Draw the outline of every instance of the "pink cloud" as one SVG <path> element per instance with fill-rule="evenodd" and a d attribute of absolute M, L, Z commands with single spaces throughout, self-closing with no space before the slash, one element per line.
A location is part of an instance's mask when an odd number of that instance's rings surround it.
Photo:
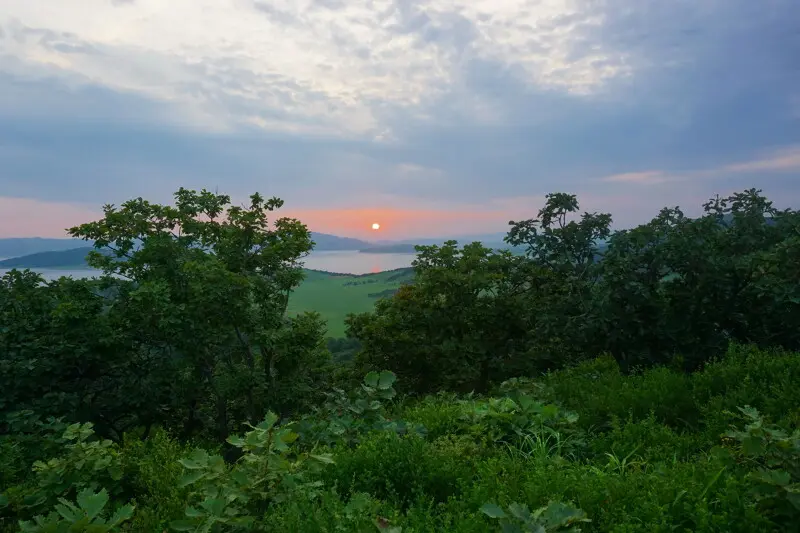
<path fill-rule="evenodd" d="M 728 165 L 722 169 L 726 171 L 741 173 L 746 173 L 763 171 L 768 172 L 790 172 L 800 170 L 800 146 L 794 146 L 779 150 L 766 157 L 752 161 Z"/>
<path fill-rule="evenodd" d="M 19 237 L 40 237 L 63 238 L 69 237 L 64 229 L 100 218 L 99 212 L 83 206 L 73 204 L 41 201 L 33 199 L 5 197 L 0 196 L 0 238 Z"/>
<path fill-rule="evenodd" d="M 662 183 L 668 181 L 673 181 L 680 178 L 676 176 L 671 176 L 661 171 L 643 171 L 641 172 L 634 172 L 618 174 L 605 177 L 600 181 L 615 183 L 648 184 L 653 184 Z"/>

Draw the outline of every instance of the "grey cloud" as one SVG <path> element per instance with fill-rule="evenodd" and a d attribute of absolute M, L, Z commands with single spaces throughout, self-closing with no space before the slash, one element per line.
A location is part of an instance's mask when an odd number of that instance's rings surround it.
<path fill-rule="evenodd" d="M 24 43 L 30 40 L 34 41 L 40 45 L 47 49 L 65 53 L 98 54 L 100 51 L 90 44 L 81 39 L 77 35 L 67 32 L 61 32 L 52 30 L 45 28 L 36 28 L 27 26 L 13 19 L 11 22 L 7 24 L 5 30 L 0 24 L 0 40 L 7 34 L 18 43 Z"/>
<path fill-rule="evenodd" d="M 346 6 L 345 0 L 313 0 L 313 4 L 330 10 L 339 10 Z"/>
<path fill-rule="evenodd" d="M 301 20 L 290 12 L 276 8 L 269 0 L 253 0 L 253 5 L 256 10 L 268 16 L 272 21 L 289 26 L 295 26 L 301 24 Z"/>
<path fill-rule="evenodd" d="M 398 142 L 342 141 L 260 131 L 244 125 L 227 135 L 206 135 L 175 126 L 168 104 L 88 86 L 69 89 L 51 78 L 24 84 L 17 77 L 0 78 L 0 142 L 24 148 L 28 156 L 0 154 L 2 190 L 7 194 L 103 202 L 142 194 L 165 199 L 178 185 L 216 187 L 236 195 L 261 190 L 312 205 L 337 206 L 360 194 L 381 194 L 472 203 L 565 190 L 593 195 L 600 209 L 605 197 L 622 194 L 631 185 L 598 183 L 598 177 L 631 172 L 682 172 L 753 160 L 765 149 L 798 142 L 797 88 L 800 51 L 795 21 L 800 20 L 800 5 L 793 0 L 774 0 L 759 3 L 742 0 L 687 1 L 584 0 L 584 10 L 538 23 L 543 37 L 532 28 L 526 51 L 566 53 L 564 68 L 590 59 L 594 68 L 630 65 L 630 76 L 613 78 L 588 96 L 547 87 L 520 63 L 471 53 L 476 39 L 475 23 L 452 11 L 421 12 L 410 1 L 398 0 L 381 16 L 398 20 L 394 33 L 413 36 L 417 46 L 444 50 L 452 76 L 429 89 L 420 105 L 397 105 L 372 94 L 353 97 L 374 114 L 381 128 L 392 131 Z M 314 127 L 335 116 L 348 120 L 349 104 L 280 72 L 256 73 L 230 55 L 180 67 L 188 75 L 172 83 L 179 96 L 205 102 L 217 116 L 248 117 Z M 663 204 L 695 198 L 697 206 L 709 195 L 756 185 L 786 201 L 800 201 L 796 175 L 752 174 L 726 177 L 669 188 L 668 184 L 630 194 L 656 209 Z M 369 73 L 378 75 L 390 68 L 344 25 L 332 23 L 335 45 L 348 54 L 370 60 Z M 82 52 L 78 37 L 37 30 L 23 38 L 42 39 L 54 50 Z M 435 179 L 414 179 L 395 170 L 406 163 L 439 170 Z M 277 22 L 300 24 L 294 15 L 261 5 L 263 13 Z M 317 9 L 337 9 L 334 0 L 317 0 Z M 569 43 L 559 42 L 559 28 L 570 31 Z"/>

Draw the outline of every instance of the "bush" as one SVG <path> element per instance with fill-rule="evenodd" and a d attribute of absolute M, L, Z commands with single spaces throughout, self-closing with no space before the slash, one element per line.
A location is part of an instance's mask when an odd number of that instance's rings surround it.
<path fill-rule="evenodd" d="M 162 531 L 167 528 L 169 521 L 182 516 L 187 502 L 188 490 L 179 487 L 179 481 L 184 471 L 179 460 L 189 454 L 189 449 L 161 430 L 155 430 L 146 441 L 127 436 L 121 454 L 125 475 L 127 494 L 135 502 L 137 510 L 133 519 L 125 528 L 131 531 Z"/>
<path fill-rule="evenodd" d="M 631 375 L 623 375 L 615 361 L 608 356 L 579 365 L 566 371 L 551 373 L 543 381 L 550 390 L 551 397 L 579 415 L 579 423 L 583 428 L 608 429 L 614 418 L 642 420 L 653 414 L 657 420 L 672 427 L 679 428 L 693 427 L 699 415 L 692 396 L 689 377 L 685 374 L 664 368 L 655 368 Z"/>
<path fill-rule="evenodd" d="M 338 455 L 335 464 L 328 469 L 324 476 L 326 481 L 346 495 L 356 492 L 366 492 L 380 499 L 390 501 L 403 508 L 419 498 L 440 503 L 457 494 L 461 480 L 470 478 L 470 457 L 456 456 L 448 453 L 448 447 L 432 445 L 416 435 L 401 436 L 389 433 L 371 435 L 358 448 Z"/>

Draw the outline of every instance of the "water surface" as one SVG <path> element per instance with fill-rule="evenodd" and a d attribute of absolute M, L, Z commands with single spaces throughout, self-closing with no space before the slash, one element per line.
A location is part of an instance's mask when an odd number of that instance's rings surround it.
<path fill-rule="evenodd" d="M 339 273 L 364 274 L 373 273 L 400 268 L 409 267 L 416 254 L 406 253 L 361 253 L 357 251 L 323 251 L 314 252 L 304 260 L 304 268 Z M 62 276 L 69 276 L 75 278 L 93 277 L 98 275 L 99 271 L 87 268 L 72 268 L 68 269 L 33 269 L 40 273 L 47 280 L 57 279 Z M 6 273 L 9 269 L 0 269 L 0 276 Z"/>

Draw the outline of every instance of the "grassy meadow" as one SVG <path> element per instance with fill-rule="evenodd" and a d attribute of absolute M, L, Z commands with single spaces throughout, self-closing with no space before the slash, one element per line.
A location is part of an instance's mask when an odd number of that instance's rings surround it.
<path fill-rule="evenodd" d="M 338 274 L 311 270 L 305 270 L 306 277 L 303 282 L 295 289 L 290 297 L 288 313 L 292 315 L 306 311 L 317 311 L 328 323 L 328 336 L 336 338 L 344 337 L 344 321 L 347 314 L 371 311 L 376 300 L 383 296 L 387 296 L 413 278 L 413 269 L 408 268 L 361 275 Z"/>

